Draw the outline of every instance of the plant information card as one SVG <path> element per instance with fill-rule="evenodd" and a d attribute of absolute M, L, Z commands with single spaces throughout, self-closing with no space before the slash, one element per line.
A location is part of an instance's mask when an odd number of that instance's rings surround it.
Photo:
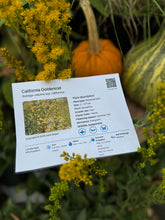
<path fill-rule="evenodd" d="M 17 142 L 16 151 L 16 172 L 20 172 L 27 171 L 54 166 L 64 163 L 64 160 L 60 156 L 64 150 L 70 154 L 77 153 L 83 156 L 87 154 L 88 158 L 99 158 L 114 155 L 135 152 L 140 145 L 126 104 L 118 74 L 106 74 L 108 75 L 78 78 L 74 78 L 63 80 L 53 80 L 49 82 L 41 81 L 37 81 L 18 83 L 12 83 L 16 131 L 16 138 Z"/>

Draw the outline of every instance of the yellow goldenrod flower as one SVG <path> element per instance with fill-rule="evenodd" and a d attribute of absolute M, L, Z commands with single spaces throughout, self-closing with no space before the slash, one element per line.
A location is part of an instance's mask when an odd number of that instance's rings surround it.
<path fill-rule="evenodd" d="M 156 161 L 152 158 L 156 155 L 155 151 L 165 143 L 165 110 L 165 83 L 161 83 L 159 87 L 158 88 L 158 94 L 156 99 L 154 99 L 153 110 L 152 114 L 146 119 L 151 122 L 151 124 L 150 129 L 146 128 L 146 126 L 143 130 L 143 132 L 147 139 L 147 144 L 150 146 L 147 148 L 142 148 L 138 150 L 142 155 L 143 157 L 144 158 L 149 160 L 151 164 L 155 164 Z M 153 134 L 153 135 L 150 134 L 152 133 L 148 131 L 151 130 Z"/>
<path fill-rule="evenodd" d="M 80 157 L 82 156 L 78 154 L 75 155 L 74 152 L 71 157 L 67 152 L 62 152 L 64 153 L 60 156 L 65 158 L 63 159 L 69 162 L 68 163 L 64 163 L 60 168 L 59 172 L 59 176 L 61 180 L 69 181 L 74 180 L 75 183 L 78 187 L 80 182 L 84 182 L 87 185 L 93 185 L 92 180 L 92 172 L 96 174 L 96 175 L 103 176 L 107 173 L 104 169 L 102 169 L 98 166 L 96 166 L 95 161 L 96 163 L 96 159 L 87 159 L 87 155 L 85 153 L 84 158 Z"/>
<path fill-rule="evenodd" d="M 13 56 L 9 54 L 8 50 L 5 48 L 0 48 L 0 54 L 4 57 L 7 64 L 8 68 L 12 68 L 15 69 L 15 74 L 17 78 L 17 81 L 25 81 L 34 80 L 35 76 L 26 72 L 24 66 L 22 66 L 22 62 L 18 60 Z"/>
<path fill-rule="evenodd" d="M 47 0 L 49 1 L 41 0 L 27 0 L 28 4 L 33 3 L 33 7 L 28 7 L 24 9 L 22 0 L 14 0 L 16 1 L 8 0 L 4 1 L 0 0 L 0 18 L 5 20 L 7 25 L 9 26 L 24 37 L 28 43 L 38 62 L 40 62 L 43 69 L 37 73 L 36 80 L 46 80 L 46 81 L 57 78 L 61 78 L 63 79 L 71 77 L 71 70 L 66 68 L 71 64 L 63 62 L 68 59 L 65 55 L 67 48 L 63 43 L 63 39 L 62 32 L 68 36 L 71 30 L 68 24 L 72 16 L 69 13 L 70 4 L 65 1 L 67 0 Z M 16 73 L 18 81 L 22 81 L 26 78 L 20 75 L 25 71 L 20 67 L 16 69 Z M 34 79 L 26 73 L 27 80 L 34 80 Z M 63 67 L 58 59 L 61 58 L 63 63 L 66 64 Z M 71 57 L 70 60 L 71 63 Z"/>

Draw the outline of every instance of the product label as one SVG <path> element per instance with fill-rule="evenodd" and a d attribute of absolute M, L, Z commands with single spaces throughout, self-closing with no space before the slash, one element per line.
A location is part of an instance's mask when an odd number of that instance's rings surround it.
<path fill-rule="evenodd" d="M 65 151 L 70 154 L 74 153 L 82 155 L 87 154 L 88 158 L 95 158 L 106 157 L 114 155 L 135 152 L 140 145 L 127 107 L 118 74 L 106 74 L 108 75 L 78 78 L 74 78 L 63 80 L 53 80 L 49 82 L 41 81 L 37 81 L 18 83 L 12 83 L 13 95 L 17 142 L 16 151 L 16 172 L 20 172 L 27 171 L 60 165 L 65 161 L 59 156 Z"/>

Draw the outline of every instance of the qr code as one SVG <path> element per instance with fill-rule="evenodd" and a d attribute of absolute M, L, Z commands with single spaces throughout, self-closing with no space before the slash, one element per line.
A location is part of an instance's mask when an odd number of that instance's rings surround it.
<path fill-rule="evenodd" d="M 108 88 L 110 88 L 117 87 L 115 78 L 108 78 L 110 79 L 105 79 L 107 87 Z"/>

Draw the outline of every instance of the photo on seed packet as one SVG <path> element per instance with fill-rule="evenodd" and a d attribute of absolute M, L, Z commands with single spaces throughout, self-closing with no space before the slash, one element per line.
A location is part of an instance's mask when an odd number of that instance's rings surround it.
<path fill-rule="evenodd" d="M 50 99 L 43 100 L 39 100 L 23 102 L 24 121 L 25 127 L 25 135 L 30 135 L 37 134 L 54 131 L 67 129 L 71 128 L 70 112 L 69 111 L 68 101 L 66 97 L 62 98 Z"/>

